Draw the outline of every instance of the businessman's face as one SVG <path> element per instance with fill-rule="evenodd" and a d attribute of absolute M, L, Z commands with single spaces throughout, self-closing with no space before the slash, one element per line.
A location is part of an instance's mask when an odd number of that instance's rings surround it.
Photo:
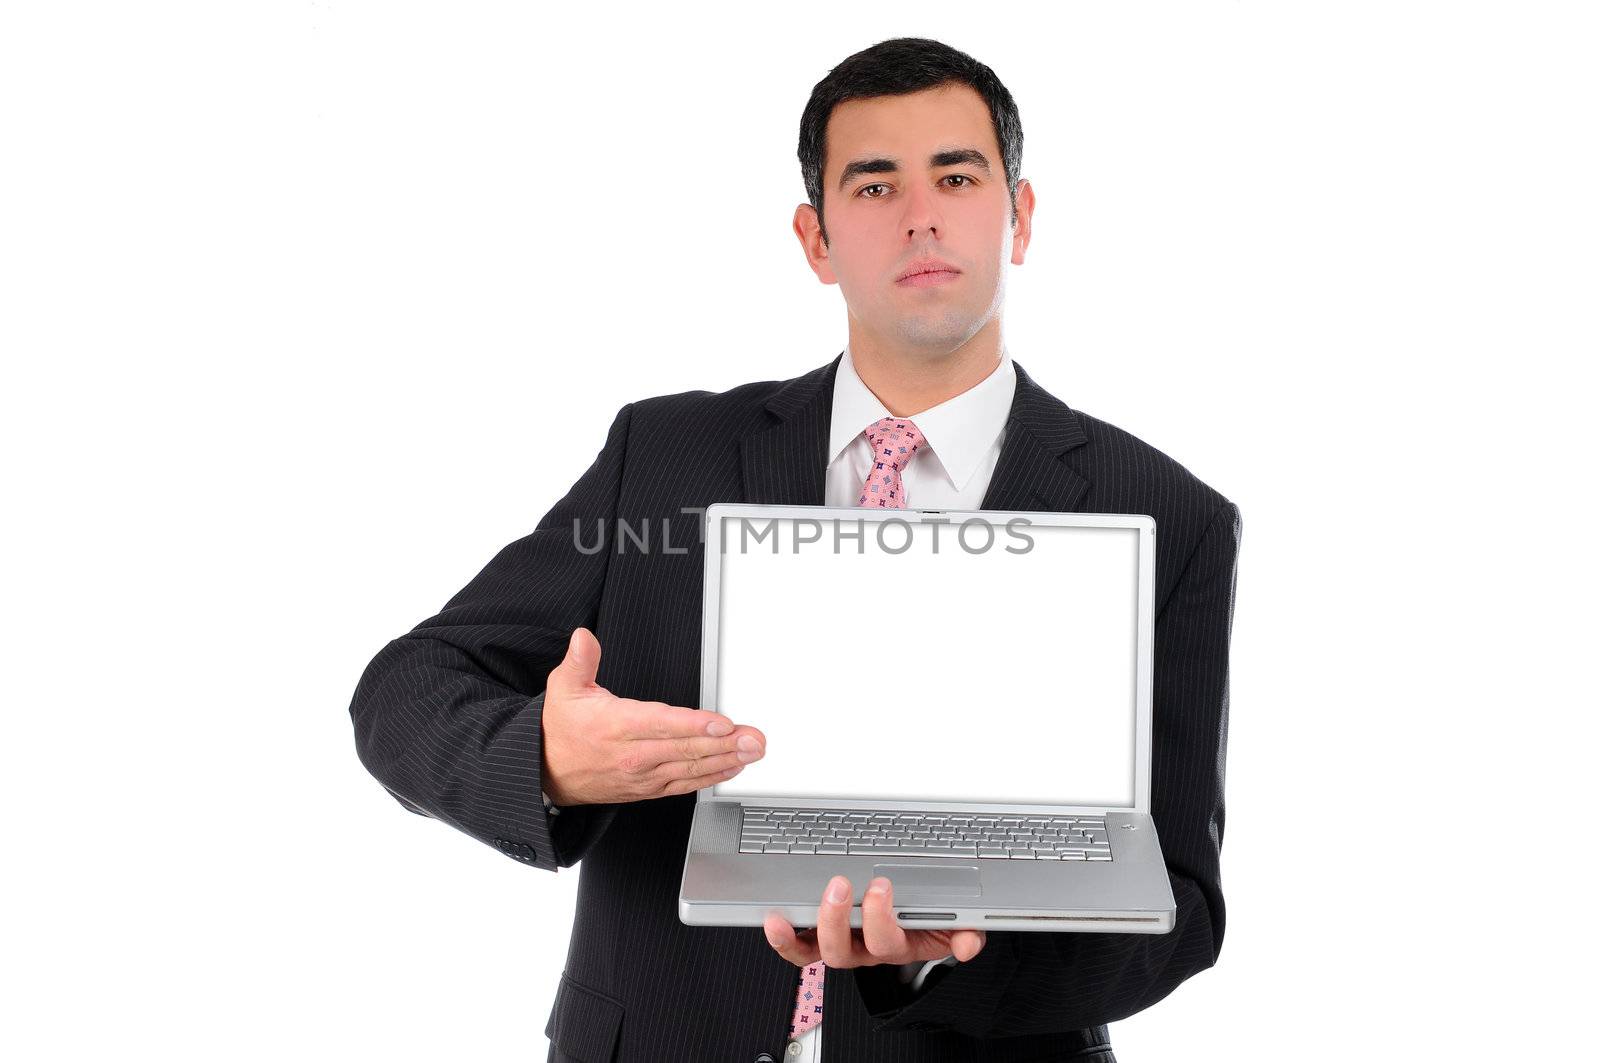
<path fill-rule="evenodd" d="M 856 330 L 864 330 L 880 343 L 942 354 L 961 346 L 998 314 L 1003 303 L 1005 263 L 1021 264 L 1031 229 L 1033 194 L 1025 179 L 1018 184 L 1018 225 L 1013 229 L 1010 201 L 994 127 L 982 97 L 967 85 L 955 84 L 910 94 L 849 101 L 835 108 L 828 123 L 822 179 L 827 245 L 822 242 L 815 211 L 805 203 L 796 212 L 795 229 L 820 280 L 840 285 Z"/>

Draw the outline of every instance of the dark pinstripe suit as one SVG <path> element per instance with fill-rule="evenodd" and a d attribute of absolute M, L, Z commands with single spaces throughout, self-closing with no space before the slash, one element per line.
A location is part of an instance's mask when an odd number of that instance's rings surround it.
<path fill-rule="evenodd" d="M 702 565 L 697 510 L 717 501 L 822 504 L 835 360 L 796 379 L 644 399 L 621 409 L 596 460 L 530 534 L 505 547 L 441 612 L 380 650 L 361 678 L 351 706 L 360 761 L 406 808 L 440 819 L 527 864 L 554 871 L 582 860 L 575 924 L 549 1024 L 552 1060 L 751 1063 L 764 1052 L 780 1060 L 793 1003 L 796 968 L 773 951 L 759 928 L 690 928 L 677 916 L 677 895 L 695 795 L 613 805 L 577 806 L 548 821 L 540 801 L 542 688 L 575 627 L 588 626 L 604 647 L 597 682 L 619 695 L 691 706 L 698 700 Z M 982 509 L 1147 513 L 1158 521 L 1152 805 L 1177 904 L 1176 929 L 1163 936 L 990 931 L 984 951 L 915 999 L 890 967 L 830 970 L 825 989 L 827 1061 L 1113 1060 L 1105 1024 L 1142 1010 L 1217 959 L 1225 910 L 1219 882 L 1230 632 L 1241 522 L 1238 507 L 1164 454 L 1112 425 L 1066 407 L 1017 366 L 1016 392 L 1003 446 Z M 575 519 L 588 546 L 605 530 L 607 549 L 587 554 L 574 546 Z M 648 524 L 648 553 L 636 540 Z"/>

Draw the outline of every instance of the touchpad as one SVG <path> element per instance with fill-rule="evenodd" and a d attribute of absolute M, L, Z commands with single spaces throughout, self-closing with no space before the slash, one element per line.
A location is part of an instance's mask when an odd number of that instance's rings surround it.
<path fill-rule="evenodd" d="M 981 894 L 979 869 L 975 867 L 940 866 L 936 867 L 896 864 L 876 864 L 873 870 L 874 876 L 882 876 L 891 880 L 896 904 L 903 905 L 914 899 L 926 896 L 962 896 L 975 897 Z"/>

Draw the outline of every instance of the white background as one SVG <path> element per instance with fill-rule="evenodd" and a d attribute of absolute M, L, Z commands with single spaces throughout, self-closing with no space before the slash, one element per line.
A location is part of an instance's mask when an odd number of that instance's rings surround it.
<path fill-rule="evenodd" d="M 1574 1058 L 1592 1048 L 1578 1020 L 1595 943 L 1588 858 L 1595 628 L 1593 364 L 1599 352 L 1595 20 L 1577 4 L 803 5 L 782 10 L 323 3 L 7 4 L 0 19 L 0 429 L 5 456 L 3 797 L 8 870 L 0 1053 L 12 1059 L 536 1059 L 567 943 L 578 871 L 541 872 L 397 805 L 356 761 L 347 704 L 363 667 L 384 643 L 435 611 L 505 544 L 525 534 L 593 459 L 619 406 L 647 395 L 794 376 L 828 362 L 845 341 L 840 293 L 816 283 L 788 226 L 803 192 L 794 150 L 809 88 L 844 56 L 891 35 L 937 36 L 992 65 L 1019 100 L 1038 203 L 1028 264 L 1013 271 L 1006 321 L 1012 356 L 1058 397 L 1168 452 L 1243 508 L 1223 861 L 1229 920 L 1220 964 L 1111 1030 L 1120 1061 Z"/>

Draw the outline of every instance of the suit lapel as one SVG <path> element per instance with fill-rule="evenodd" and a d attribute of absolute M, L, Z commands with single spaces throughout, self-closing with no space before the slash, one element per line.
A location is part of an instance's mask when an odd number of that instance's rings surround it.
<path fill-rule="evenodd" d="M 1016 388 L 1002 449 L 980 508 L 984 510 L 1065 512 L 1075 510 L 1087 492 L 1090 481 L 1060 458 L 1064 453 L 1087 442 L 1087 436 L 1076 413 L 1036 383 L 1013 358 L 1016 375 Z"/>
<path fill-rule="evenodd" d="M 741 438 L 741 459 L 745 501 L 760 504 L 821 505 L 825 502 L 827 447 L 832 408 L 833 384 L 842 352 L 831 363 L 788 382 L 766 401 L 766 409 L 779 418 L 779 423 Z"/>
<path fill-rule="evenodd" d="M 1016 387 L 1002 449 L 980 509 L 1007 511 L 1073 511 L 1088 491 L 1090 481 L 1060 459 L 1062 454 L 1088 441 L 1077 414 L 1035 382 L 1015 359 Z M 779 423 L 741 437 L 740 448 L 745 502 L 764 504 L 823 505 L 825 500 L 827 449 L 832 410 L 833 387 L 842 352 L 831 363 L 786 383 L 764 405 Z"/>

